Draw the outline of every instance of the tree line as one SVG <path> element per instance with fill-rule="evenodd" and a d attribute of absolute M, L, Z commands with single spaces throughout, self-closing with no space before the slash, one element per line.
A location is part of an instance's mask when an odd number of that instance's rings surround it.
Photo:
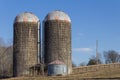
<path fill-rule="evenodd" d="M 89 58 L 89 61 L 87 63 L 83 62 L 79 64 L 79 66 L 89 66 L 89 65 L 97 65 L 97 64 L 110 64 L 110 63 L 119 63 L 120 62 L 120 53 L 114 50 L 108 50 L 108 51 L 105 51 L 103 52 L 103 58 L 101 58 L 100 56 L 99 57 L 97 60 L 96 56 L 92 56 Z M 76 64 L 74 62 L 72 64 L 73 67 L 76 67 Z M 99 54 L 100 55 L 100 54 Z"/>
<path fill-rule="evenodd" d="M 13 45 L 12 47 L 11 42 L 9 45 L 5 43 L 5 42 L 1 37 L 0 40 L 0 78 L 7 77 L 8 77 L 12 76 L 13 68 L 12 69 L 13 63 Z"/>

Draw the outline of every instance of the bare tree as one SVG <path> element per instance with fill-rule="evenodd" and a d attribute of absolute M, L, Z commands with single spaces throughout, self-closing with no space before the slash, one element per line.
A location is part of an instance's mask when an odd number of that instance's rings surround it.
<path fill-rule="evenodd" d="M 94 56 L 92 56 L 89 60 L 87 65 L 95 65 L 103 63 L 102 62 L 100 58 L 98 59 Z"/>
<path fill-rule="evenodd" d="M 113 50 L 108 50 L 110 51 L 104 51 L 104 55 L 105 61 L 106 64 L 111 63 L 113 63 L 120 62 L 120 54 L 117 52 Z"/>
<path fill-rule="evenodd" d="M 13 46 L 8 46 L 7 48 L 6 46 L 6 51 L 5 51 L 3 59 L 4 63 L 4 67 L 5 65 L 4 70 L 4 74 L 7 78 L 7 76 L 10 77 L 12 76 L 13 70 L 12 71 L 13 67 Z"/>
<path fill-rule="evenodd" d="M 77 67 L 77 66 L 73 61 L 72 63 L 72 67 Z"/>
<path fill-rule="evenodd" d="M 0 47 L 5 47 L 5 42 L 4 41 L 0 36 Z"/>
<path fill-rule="evenodd" d="M 81 66 L 86 66 L 86 63 L 84 62 L 82 62 L 78 65 Z"/>
<path fill-rule="evenodd" d="M 0 77 L 3 77 L 12 76 L 12 60 L 13 58 L 12 59 L 13 50 L 12 45 L 6 46 L 4 41 L 1 37 L 0 39 Z"/>

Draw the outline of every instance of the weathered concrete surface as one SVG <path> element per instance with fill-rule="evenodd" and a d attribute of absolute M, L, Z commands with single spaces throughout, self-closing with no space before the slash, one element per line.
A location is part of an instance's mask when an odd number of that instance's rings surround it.
<path fill-rule="evenodd" d="M 29 71 L 30 67 L 36 66 L 34 65 L 37 64 L 37 56 L 38 50 L 37 45 L 38 47 L 37 43 L 38 37 L 37 27 L 38 29 L 38 23 L 26 22 L 16 22 L 18 23 L 14 23 L 14 43 L 13 47 L 14 45 L 13 50 L 13 66 L 14 64 L 13 68 L 14 69 L 13 71 L 13 75 L 16 76 L 24 76 L 29 74 Z"/>
<path fill-rule="evenodd" d="M 57 60 L 59 60 L 63 62 L 67 65 L 68 65 L 68 73 L 71 73 L 72 71 L 71 52 L 71 23 L 69 22 L 64 21 L 60 20 L 61 21 L 57 20 L 50 20 L 45 22 L 44 23 L 44 34 L 43 32 L 44 36 L 44 46 L 43 44 L 44 48 L 45 60 L 45 64 L 47 65 L 51 62 Z"/>

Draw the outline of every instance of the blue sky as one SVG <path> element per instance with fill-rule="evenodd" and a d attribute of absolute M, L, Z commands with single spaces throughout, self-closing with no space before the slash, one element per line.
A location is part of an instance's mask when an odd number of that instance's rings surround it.
<path fill-rule="evenodd" d="M 70 17 L 72 21 L 72 60 L 77 64 L 81 63 L 82 62 L 87 62 L 92 55 L 95 55 L 95 50 L 96 40 L 100 41 L 99 42 L 99 53 L 103 54 L 103 51 L 111 50 L 115 50 L 119 52 L 120 52 L 120 8 L 120 0 L 0 0 L 0 37 L 4 39 L 7 42 L 13 39 L 13 23 L 15 16 L 19 14 L 20 13 L 27 11 L 28 12 L 32 12 L 40 19 L 41 23 L 49 11 L 50 12 L 54 10 L 61 10 L 67 13 Z"/>

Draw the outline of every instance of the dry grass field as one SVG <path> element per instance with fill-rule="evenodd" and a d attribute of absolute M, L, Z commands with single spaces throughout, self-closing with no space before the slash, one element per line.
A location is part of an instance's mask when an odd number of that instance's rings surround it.
<path fill-rule="evenodd" d="M 76 68 L 73 68 L 73 74 L 72 74 L 68 76 L 61 76 L 47 77 L 19 77 L 15 78 L 3 79 L 4 80 L 97 80 L 95 79 L 100 80 L 109 80 L 110 78 L 114 80 L 120 80 L 120 63 L 116 63 L 114 64 L 100 65 L 88 66 Z M 118 79 L 113 79 L 113 78 L 117 78 Z"/>

